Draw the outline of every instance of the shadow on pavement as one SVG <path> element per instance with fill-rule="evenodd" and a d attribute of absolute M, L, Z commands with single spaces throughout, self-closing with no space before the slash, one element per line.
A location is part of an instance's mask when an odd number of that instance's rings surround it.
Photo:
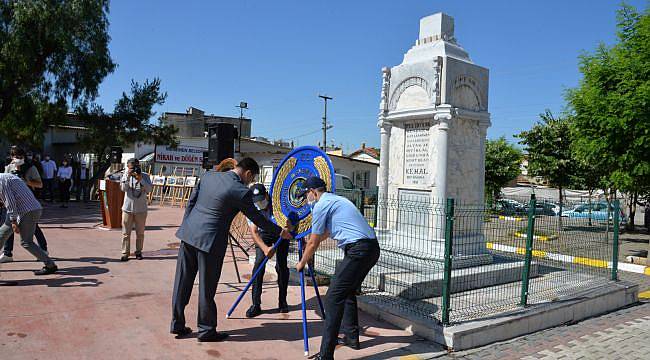
<path fill-rule="evenodd" d="M 56 279 L 48 278 L 38 278 L 23 280 L 16 280 L 18 286 L 35 286 L 44 285 L 48 287 L 96 287 L 102 284 L 102 282 L 96 279 L 91 279 L 79 276 L 77 277 L 72 277 L 54 278 Z"/>

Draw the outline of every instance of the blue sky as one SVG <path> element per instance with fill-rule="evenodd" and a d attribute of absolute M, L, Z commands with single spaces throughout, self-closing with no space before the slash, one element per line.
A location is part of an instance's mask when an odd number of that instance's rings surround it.
<path fill-rule="evenodd" d="M 293 138 L 300 145 L 316 144 L 321 138 L 320 126 L 323 108 L 319 93 L 335 97 L 328 107 L 328 117 L 333 127 L 327 136 L 348 151 L 358 148 L 362 142 L 379 146 L 379 133 L 376 126 L 382 67 L 401 64 L 403 54 L 417 39 L 420 18 L 441 11 L 455 18 L 456 37 L 475 63 L 490 69 L 489 109 L 493 125 L 488 131 L 488 137 L 510 136 L 530 127 L 547 107 L 557 113 L 563 110 L 565 89 L 578 85 L 580 75 L 577 68 L 578 56 L 582 51 L 594 49 L 600 41 L 610 44 L 615 40 L 615 12 L 621 3 L 607 0 L 537 1 L 419 1 L 413 0 L 331 1 L 223 1 L 112 0 L 110 14 L 111 53 L 119 68 L 102 83 L 97 102 L 109 110 L 123 91 L 128 90 L 131 79 L 142 81 L 147 78 L 159 77 L 168 96 L 166 103 L 156 109 L 158 115 L 164 111 L 183 112 L 190 105 L 218 115 L 238 116 L 237 103 L 247 100 L 250 108 L 245 114 L 253 119 L 253 134 L 273 138 Z M 641 10 L 647 5 L 646 0 L 627 1 Z"/>

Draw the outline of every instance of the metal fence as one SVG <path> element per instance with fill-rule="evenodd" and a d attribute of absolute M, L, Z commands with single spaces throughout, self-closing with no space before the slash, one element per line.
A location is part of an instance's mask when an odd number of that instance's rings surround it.
<path fill-rule="evenodd" d="M 519 200 L 517 210 L 512 212 L 502 206 L 467 204 L 449 199 L 440 202 L 405 196 L 377 201 L 377 192 L 354 190 L 336 192 L 354 202 L 376 231 L 382 252 L 380 259 L 363 284 L 364 294 L 385 305 L 446 324 L 487 317 L 519 309 L 523 306 L 546 304 L 603 285 L 616 278 L 620 207 L 617 201 L 610 205 L 608 218 L 603 216 L 600 208 L 593 207 L 590 215 L 571 213 L 579 204 L 567 204 L 564 216 L 551 210 L 556 205 L 551 201 L 535 199 Z M 334 276 L 336 265 L 343 255 L 332 240 L 321 243 L 314 260 L 316 272 L 326 276 Z M 297 251 L 291 251 L 290 259 L 297 262 Z"/>

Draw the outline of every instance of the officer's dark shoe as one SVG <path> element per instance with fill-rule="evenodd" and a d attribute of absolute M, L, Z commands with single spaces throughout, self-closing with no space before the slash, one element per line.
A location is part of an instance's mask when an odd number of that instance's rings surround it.
<path fill-rule="evenodd" d="M 129 260 L 129 259 L 128 255 L 123 255 L 120 259 L 120 261 L 125 262 Z"/>
<path fill-rule="evenodd" d="M 177 335 L 176 338 L 180 338 L 188 335 L 192 333 L 192 329 L 189 327 L 184 327 L 184 328 L 177 330 L 173 330 L 169 332 L 172 334 Z"/>
<path fill-rule="evenodd" d="M 135 256 L 137 260 L 142 260 L 143 258 L 142 254 L 140 253 L 136 253 Z"/>
<path fill-rule="evenodd" d="M 246 317 L 249 318 L 253 318 L 258 316 L 262 314 L 262 312 L 261 307 L 254 305 L 253 305 L 247 310 L 246 315 Z"/>
<path fill-rule="evenodd" d="M 345 336 L 338 338 L 338 344 L 346 346 L 355 350 L 359 350 L 360 348 L 360 344 L 358 339 L 352 339 Z"/>
<path fill-rule="evenodd" d="M 54 274 L 58 269 L 59 268 L 55 265 L 51 265 L 53 266 L 45 266 L 40 270 L 34 271 L 34 274 L 37 275 L 45 275 Z"/>
<path fill-rule="evenodd" d="M 278 307 L 278 311 L 281 313 L 289 313 L 289 307 L 287 303 L 285 301 L 284 303 L 280 303 Z"/>
<path fill-rule="evenodd" d="M 219 342 L 224 340 L 229 337 L 229 334 L 228 334 L 224 332 L 216 332 L 212 335 L 197 338 L 198 342 Z"/>

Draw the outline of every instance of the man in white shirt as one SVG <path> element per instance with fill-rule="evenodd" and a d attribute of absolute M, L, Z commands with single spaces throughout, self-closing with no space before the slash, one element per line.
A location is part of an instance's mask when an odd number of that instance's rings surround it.
<path fill-rule="evenodd" d="M 80 168 L 76 172 L 74 179 L 76 190 L 76 195 L 77 201 L 81 201 L 83 199 L 84 203 L 88 202 L 89 197 L 88 190 L 88 184 L 90 177 L 90 172 L 85 162 L 81 162 Z"/>
<path fill-rule="evenodd" d="M 43 194 L 42 194 L 44 201 L 46 198 L 46 192 L 49 197 L 49 202 L 52 202 L 54 198 L 54 191 L 53 193 L 55 176 L 57 172 L 57 166 L 55 162 L 51 160 L 49 155 L 46 154 L 43 161 L 40 162 L 43 168 L 43 174 L 42 178 L 43 186 Z"/>

